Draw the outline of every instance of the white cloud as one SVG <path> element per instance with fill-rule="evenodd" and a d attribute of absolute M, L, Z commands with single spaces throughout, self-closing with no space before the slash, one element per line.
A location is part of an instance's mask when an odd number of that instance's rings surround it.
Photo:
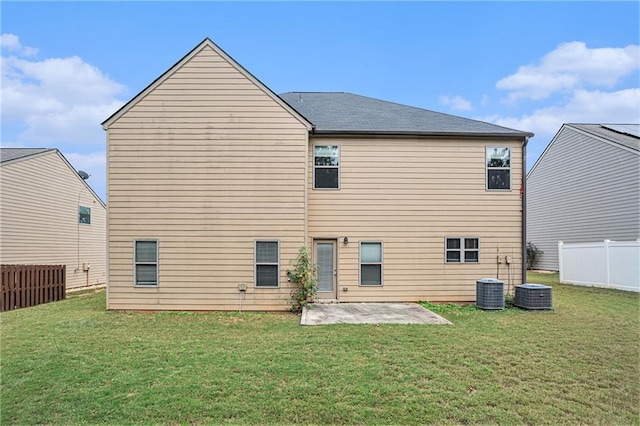
<path fill-rule="evenodd" d="M 574 92 L 569 102 L 563 105 L 556 105 L 538 109 L 529 114 L 525 114 L 520 117 L 501 117 L 497 115 L 483 118 L 484 120 L 507 127 L 534 132 L 537 135 L 548 139 L 554 135 L 564 123 L 637 123 L 640 119 L 640 88 L 631 88 L 611 92 L 578 90 Z"/>
<path fill-rule="evenodd" d="M 28 145 L 22 142 L 18 142 L 11 140 L 5 140 L 4 137 L 0 144 L 2 148 L 28 148 L 33 147 L 32 145 Z"/>
<path fill-rule="evenodd" d="M 105 170 L 107 163 L 107 157 L 104 151 L 99 151 L 86 154 L 74 152 L 64 153 L 65 158 L 78 170 L 83 170 L 88 173 L 92 178 L 101 174 L 99 170 Z"/>
<path fill-rule="evenodd" d="M 0 35 L 0 46 L 4 49 L 23 56 L 33 56 L 38 53 L 38 49 L 26 46 L 21 45 L 19 39 L 16 35 L 7 33 Z"/>
<path fill-rule="evenodd" d="M 559 45 L 556 49 L 543 56 L 538 65 L 521 66 L 516 73 L 499 80 L 496 85 L 498 89 L 510 91 L 508 100 L 527 99 L 539 100 L 544 99 L 557 92 L 564 92 L 584 88 L 588 85 L 599 87 L 612 88 L 625 76 L 640 68 L 640 45 L 631 45 L 621 48 L 588 48 L 584 42 L 571 42 Z"/>
<path fill-rule="evenodd" d="M 460 96 L 449 97 L 447 96 L 440 96 L 439 100 L 441 104 L 449 107 L 454 110 L 468 111 L 473 109 L 471 102 Z"/>
<path fill-rule="evenodd" d="M 117 97 L 125 88 L 104 75 L 100 70 L 76 57 L 46 59 L 41 61 L 20 59 L 13 56 L 2 56 L 2 120 L 17 121 L 26 124 L 27 128 L 18 139 L 41 146 L 52 145 L 61 142 L 67 143 L 100 144 L 104 143 L 104 134 L 99 124 L 123 103 Z"/>
<path fill-rule="evenodd" d="M 2 115 L 2 137 L 4 146 L 41 147 L 58 148 L 75 167 L 86 171 L 92 175 L 89 183 L 100 196 L 104 198 L 106 177 L 105 168 L 106 162 L 104 148 L 106 135 L 99 124 L 123 104 L 119 97 L 125 90 L 124 86 L 114 81 L 97 68 L 77 56 L 39 59 L 31 57 L 38 50 L 21 45 L 19 38 L 12 34 L 3 34 L 0 40 L 2 47 L 2 89 L 1 93 Z"/>
<path fill-rule="evenodd" d="M 105 133 L 100 125 L 100 123 L 123 104 L 118 101 L 114 100 L 109 103 L 105 103 L 101 105 L 82 104 L 72 105 L 66 105 L 59 110 L 54 110 L 44 113 L 28 115 L 24 120 L 28 127 L 19 137 L 23 140 L 42 145 L 42 140 L 47 145 L 62 143 L 80 146 L 100 146 L 105 144 Z"/>

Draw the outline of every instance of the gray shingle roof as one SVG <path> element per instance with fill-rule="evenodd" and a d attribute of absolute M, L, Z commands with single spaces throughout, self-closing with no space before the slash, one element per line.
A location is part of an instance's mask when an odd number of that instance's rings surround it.
<path fill-rule="evenodd" d="M 634 136 L 640 132 L 640 124 L 578 124 L 570 123 L 568 125 L 573 127 L 603 138 L 618 144 L 637 151 L 640 151 L 640 137 Z"/>
<path fill-rule="evenodd" d="M 287 103 L 315 125 L 315 133 L 352 133 L 397 134 L 449 135 L 507 136 L 526 137 L 534 134 L 479 121 L 428 110 L 343 92 L 289 92 L 278 95 Z"/>
<path fill-rule="evenodd" d="M 31 156 L 45 152 L 56 150 L 51 148 L 0 148 L 0 163 L 3 163 L 9 161 Z"/>

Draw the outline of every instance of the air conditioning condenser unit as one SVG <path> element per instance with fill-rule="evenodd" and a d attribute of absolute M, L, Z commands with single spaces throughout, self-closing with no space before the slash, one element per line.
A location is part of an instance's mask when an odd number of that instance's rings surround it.
<path fill-rule="evenodd" d="M 533 284 L 528 283 L 515 286 L 515 300 L 514 305 L 521 308 L 531 310 L 552 310 L 552 287 L 540 284 Z"/>
<path fill-rule="evenodd" d="M 484 278 L 476 281 L 476 304 L 479 308 L 487 310 L 502 310 L 505 306 L 504 287 L 504 283 L 500 280 L 489 278 Z"/>

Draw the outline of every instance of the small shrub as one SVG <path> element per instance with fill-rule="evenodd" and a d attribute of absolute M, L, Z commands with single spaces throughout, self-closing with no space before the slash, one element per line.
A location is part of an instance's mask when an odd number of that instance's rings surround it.
<path fill-rule="evenodd" d="M 299 251 L 296 259 L 290 261 L 294 268 L 286 271 L 288 279 L 296 286 L 292 289 L 291 312 L 301 312 L 303 308 L 312 302 L 317 292 L 317 276 L 318 272 L 317 265 L 313 264 L 307 246 L 302 246 Z"/>
<path fill-rule="evenodd" d="M 516 307 L 515 306 L 515 295 L 510 293 L 507 293 L 505 296 L 505 308 L 507 309 Z"/>
<path fill-rule="evenodd" d="M 527 269 L 529 270 L 534 269 L 540 257 L 544 252 L 536 247 L 532 242 L 527 242 Z"/>

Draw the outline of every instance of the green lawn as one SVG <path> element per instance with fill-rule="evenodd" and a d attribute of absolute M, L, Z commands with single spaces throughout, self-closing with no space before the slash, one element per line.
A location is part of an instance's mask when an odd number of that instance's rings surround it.
<path fill-rule="evenodd" d="M 553 285 L 554 312 L 530 312 L 512 309 L 494 313 L 452 306 L 438 308 L 441 314 L 453 322 L 452 326 L 354 325 L 302 327 L 294 314 L 182 313 L 106 313 L 104 292 L 73 296 L 60 302 L 2 314 L 0 424 L 151 423 L 337 423 L 360 424 L 419 423 L 640 424 L 640 307 L 638 294 L 557 284 L 557 276 L 534 275 L 529 281 Z"/>

